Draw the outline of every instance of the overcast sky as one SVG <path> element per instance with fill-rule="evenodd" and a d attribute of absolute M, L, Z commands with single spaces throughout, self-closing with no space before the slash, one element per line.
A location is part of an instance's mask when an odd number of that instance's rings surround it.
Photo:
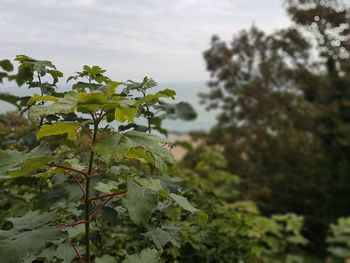
<path fill-rule="evenodd" d="M 283 8 L 283 0 L 0 0 L 0 58 L 12 58 L 17 54 L 24 54 L 41 59 L 50 59 L 67 75 L 81 69 L 83 64 L 98 65 L 108 70 L 109 76 L 116 80 L 124 81 L 128 79 L 139 80 L 146 74 L 161 82 L 178 81 L 206 81 L 208 77 L 202 56 L 202 52 L 209 47 L 210 38 L 214 33 L 226 40 L 230 40 L 233 34 L 244 28 L 250 27 L 254 23 L 268 32 L 290 24 Z"/>

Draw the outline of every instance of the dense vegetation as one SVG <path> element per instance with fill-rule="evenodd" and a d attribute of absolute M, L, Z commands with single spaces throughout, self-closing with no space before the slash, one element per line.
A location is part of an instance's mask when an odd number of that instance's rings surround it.
<path fill-rule="evenodd" d="M 57 92 L 58 81 L 63 74 L 50 62 L 19 55 L 16 59 L 19 69 L 13 74 L 13 64 L 8 60 L 0 61 L 2 81 L 14 81 L 18 84 L 38 89 L 40 93 L 27 98 L 1 93 L 1 99 L 16 106 L 19 110 L 1 115 L 1 140 L 0 161 L 2 223 L 0 233 L 0 258 L 5 262 L 186 262 L 243 262 L 292 260 L 300 258 L 301 249 L 308 241 L 300 234 L 304 218 L 291 214 L 263 217 L 253 202 L 240 200 L 239 177 L 227 172 L 227 162 L 218 150 L 210 148 L 197 149 L 188 159 L 188 164 L 174 165 L 172 156 L 165 144 L 169 144 L 166 139 L 150 134 L 153 129 L 166 134 L 160 123 L 165 117 L 190 119 L 196 116 L 187 103 L 171 104 L 162 102 L 158 99 L 176 96 L 174 91 L 168 89 L 150 93 L 156 83 L 147 77 L 140 83 L 129 81 L 124 83 L 113 81 L 104 75 L 105 71 L 99 67 L 84 66 L 83 70 L 67 80 L 78 80 L 73 86 L 71 91 Z M 134 124 L 134 119 L 140 117 L 147 118 L 147 127 Z M 192 206 L 187 197 L 201 209 Z M 120 123 L 117 131 L 114 125 L 116 121 Z"/>
<path fill-rule="evenodd" d="M 204 101 L 209 108 L 218 108 L 222 111 L 218 118 L 219 123 L 211 132 L 207 143 L 222 146 L 224 155 L 230 164 L 229 170 L 245 177 L 243 187 L 246 198 L 254 200 L 265 214 L 293 212 L 304 216 L 306 225 L 305 234 L 311 241 L 308 249 L 321 256 L 325 251 L 325 240 L 330 222 L 335 222 L 338 217 L 350 215 L 350 197 L 349 193 L 350 177 L 350 139 L 349 135 L 350 113 L 349 109 L 350 95 L 350 10 L 347 1 L 290 0 L 285 2 L 288 13 L 293 22 L 291 26 L 269 34 L 264 33 L 255 26 L 248 30 L 244 30 L 234 37 L 231 43 L 226 43 L 216 36 L 213 37 L 211 47 L 204 54 L 208 69 L 211 73 L 210 92 L 202 95 Z"/>

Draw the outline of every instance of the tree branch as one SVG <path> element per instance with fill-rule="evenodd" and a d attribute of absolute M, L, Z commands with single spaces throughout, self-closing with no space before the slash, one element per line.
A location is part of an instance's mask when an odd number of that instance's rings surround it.
<path fill-rule="evenodd" d="M 112 196 L 110 197 L 106 200 L 98 207 L 96 208 L 94 212 L 90 215 L 90 220 L 94 219 L 94 218 L 100 211 L 100 210 L 114 197 Z"/>
<path fill-rule="evenodd" d="M 84 259 L 83 258 L 79 253 L 77 249 L 75 247 L 72 241 L 70 239 L 69 242 L 74 250 L 79 259 L 80 263 L 85 263 Z"/>
<path fill-rule="evenodd" d="M 51 163 L 47 163 L 49 164 L 45 164 L 50 167 L 61 168 L 65 170 L 66 170 L 70 171 L 75 172 L 84 176 L 85 178 L 86 176 L 87 178 L 88 174 L 82 171 L 69 167 L 64 166 L 57 164 Z"/>
<path fill-rule="evenodd" d="M 125 194 L 127 192 L 126 188 L 125 190 L 121 190 L 121 191 L 105 195 L 101 196 L 97 196 L 97 197 L 90 198 L 90 201 L 96 200 L 103 199 L 110 197 L 113 197 L 118 195 Z"/>
<path fill-rule="evenodd" d="M 83 187 L 79 181 L 76 177 L 70 174 L 70 176 L 78 185 L 82 192 L 84 196 L 85 199 L 86 193 Z"/>

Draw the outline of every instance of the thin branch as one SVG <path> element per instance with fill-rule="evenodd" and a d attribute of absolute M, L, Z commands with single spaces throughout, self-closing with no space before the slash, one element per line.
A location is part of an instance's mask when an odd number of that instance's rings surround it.
<path fill-rule="evenodd" d="M 47 163 L 49 164 L 45 164 L 50 167 L 61 168 L 65 170 L 66 170 L 78 173 L 84 176 L 85 178 L 86 176 L 87 178 L 88 174 L 82 171 L 69 167 L 64 166 L 57 164 L 51 163 Z"/>
<path fill-rule="evenodd" d="M 93 113 L 91 112 L 90 111 L 90 116 L 91 116 L 94 122 L 95 123 L 96 123 L 96 119 Z"/>
<path fill-rule="evenodd" d="M 77 221 L 73 223 L 69 224 L 59 225 L 59 227 L 64 228 L 69 227 L 73 227 L 77 225 L 86 223 L 85 220 L 79 220 L 81 221 Z"/>
<path fill-rule="evenodd" d="M 101 210 L 113 197 L 112 195 L 111 197 L 110 197 L 106 200 L 98 207 L 96 208 L 94 212 L 90 215 L 90 220 L 94 219 L 94 218 Z"/>
<path fill-rule="evenodd" d="M 79 181 L 75 176 L 71 175 L 70 174 L 71 179 L 72 177 L 73 179 L 78 185 L 82 192 L 85 198 L 86 194 L 86 193 L 83 187 Z"/>
<path fill-rule="evenodd" d="M 103 199 L 110 197 L 113 197 L 119 195 L 124 194 L 128 191 L 126 189 L 124 190 L 122 190 L 118 192 L 114 193 L 101 196 L 97 196 L 97 197 L 90 198 L 90 201 L 96 200 Z"/>
<path fill-rule="evenodd" d="M 79 259 L 79 260 L 81 263 L 85 263 L 84 259 L 83 258 L 79 253 L 77 249 L 75 247 L 72 241 L 70 239 L 69 242 L 74 250 Z"/>

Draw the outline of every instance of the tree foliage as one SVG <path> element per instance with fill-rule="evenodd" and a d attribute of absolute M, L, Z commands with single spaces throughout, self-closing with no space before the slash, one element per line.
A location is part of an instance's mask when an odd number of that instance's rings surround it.
<path fill-rule="evenodd" d="M 158 107 L 160 98 L 171 98 L 175 96 L 174 90 L 166 89 L 153 94 L 148 91 L 157 84 L 153 80 L 145 77 L 142 83 L 130 82 L 116 82 L 104 75 L 105 70 L 97 66 L 84 66 L 82 72 L 78 72 L 67 80 L 77 82 L 72 85 L 72 90 L 62 93 L 57 91 L 58 79 L 64 76 L 50 61 L 34 59 L 21 54 L 15 59 L 19 64 L 17 73 L 11 76 L 5 75 L 10 80 L 15 80 L 17 84 L 39 89 L 41 95 L 35 94 L 27 100 L 27 106 L 20 109 L 24 115 L 28 115 L 29 122 L 24 118 L 25 132 L 32 134 L 30 141 L 22 146 L 16 138 L 10 139 L 11 132 L 7 130 L 3 131 L 5 141 L 0 152 L 0 177 L 5 188 L 3 204 L 8 210 L 1 232 L 0 251 L 0 258 L 9 263 L 40 261 L 63 262 L 79 261 L 88 263 L 93 261 L 140 262 L 158 262 L 164 245 L 168 243 L 180 246 L 178 237 L 160 241 L 158 233 L 152 230 L 176 229 L 170 225 L 163 227 L 161 222 L 154 219 L 160 213 L 173 205 L 179 205 L 189 212 L 203 216 L 204 212 L 191 206 L 185 197 L 181 197 L 181 187 L 168 187 L 167 179 L 173 169 L 174 159 L 168 148 L 163 147 L 170 142 L 151 134 L 152 122 L 157 116 L 151 110 Z M 135 233 L 135 240 L 154 240 L 154 245 L 146 241 L 135 249 L 128 248 L 123 242 L 123 254 L 104 254 L 101 236 L 104 231 L 104 221 L 114 225 L 123 217 L 123 224 L 117 224 L 116 234 L 124 231 L 119 226 L 126 223 Z M 146 130 L 140 131 L 132 130 L 140 128 L 134 121 L 141 116 L 147 118 L 149 125 Z M 12 62 L 5 60 L 0 65 L 7 72 L 13 70 Z M 117 131 L 115 125 L 126 121 L 134 126 L 126 128 L 120 125 Z M 14 136 L 21 137 L 24 135 L 14 130 Z M 6 129 L 10 119 L 5 119 L 4 128 Z M 12 202 L 11 197 L 19 198 L 19 202 Z M 137 237 L 136 233 L 145 234 Z M 168 104 L 162 101 L 162 106 Z M 160 127 L 160 121 L 155 129 Z M 98 218 L 101 213 L 103 219 Z M 135 95 L 135 90 L 140 93 Z"/>
<path fill-rule="evenodd" d="M 234 36 L 232 42 L 228 44 L 215 35 L 212 39 L 211 47 L 203 54 L 211 77 L 209 84 L 210 91 L 201 96 L 209 109 L 219 108 L 218 124 L 212 130 L 208 139 L 209 143 L 220 145 L 230 165 L 230 170 L 246 177 L 245 183 L 246 196 L 256 201 L 266 214 L 290 211 L 306 216 L 312 248 L 319 254 L 326 232 L 325 225 L 340 216 L 347 216 L 350 212 L 348 189 L 349 182 L 349 120 L 350 56 L 349 52 L 350 40 L 350 6 L 344 1 L 337 0 L 327 1 L 309 0 L 305 1 L 291 0 L 286 2 L 286 8 L 293 23 L 290 27 L 266 34 L 255 26 Z"/>

